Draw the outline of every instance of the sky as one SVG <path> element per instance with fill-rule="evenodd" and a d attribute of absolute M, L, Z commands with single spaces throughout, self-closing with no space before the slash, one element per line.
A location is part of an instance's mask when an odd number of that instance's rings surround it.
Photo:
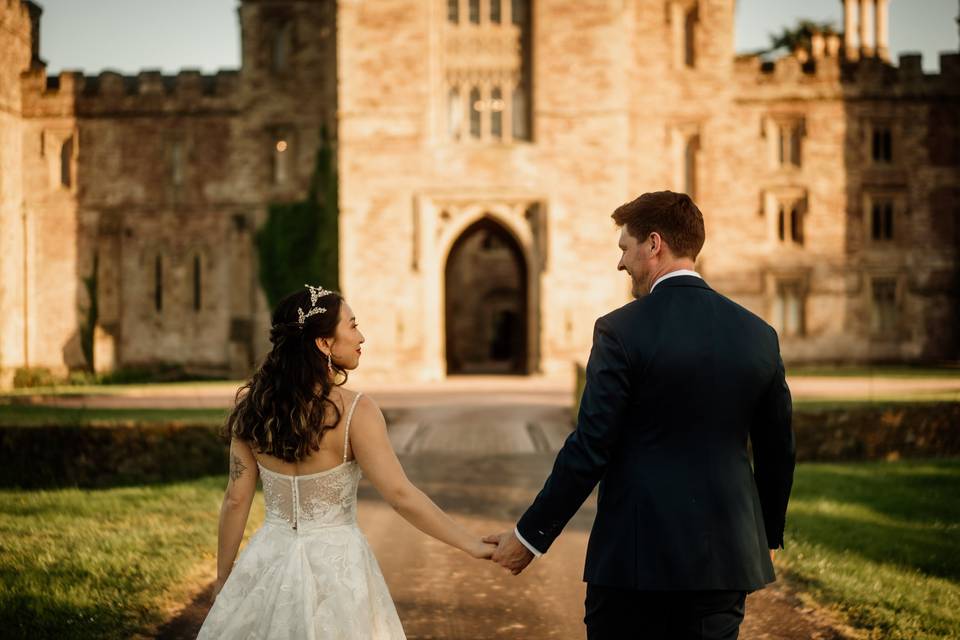
<path fill-rule="evenodd" d="M 210 73 L 222 68 L 239 68 L 240 42 L 236 0 L 35 0 L 44 8 L 41 35 L 41 57 L 47 61 L 49 74 L 54 75 L 63 69 L 80 70 L 92 75 L 106 69 L 129 73 L 145 69 L 160 69 L 169 74 L 188 67 Z M 905 51 L 922 53 L 925 71 L 934 72 L 939 69 L 939 51 L 957 51 L 959 38 L 956 18 L 960 9 L 959 0 L 890 0 L 890 48 L 893 59 Z M 842 5 L 840 0 L 737 0 L 735 47 L 738 52 L 751 51 L 767 46 L 770 32 L 777 32 L 802 18 L 833 22 L 839 30 L 842 26 Z"/>

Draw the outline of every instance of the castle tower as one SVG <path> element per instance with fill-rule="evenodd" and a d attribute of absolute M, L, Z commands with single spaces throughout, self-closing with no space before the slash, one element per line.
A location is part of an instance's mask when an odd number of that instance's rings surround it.
<path fill-rule="evenodd" d="M 26 282 L 30 276 L 25 267 L 25 254 L 29 240 L 26 234 L 26 221 L 23 206 L 23 188 L 24 176 L 22 159 L 23 149 L 22 97 L 20 75 L 40 63 L 38 56 L 40 7 L 33 3 L 20 0 L 0 0 L 0 30 L 5 34 L 0 40 L 0 58 L 5 62 L 0 67 L 0 387 L 11 384 L 15 369 L 30 364 L 30 326 L 27 320 Z"/>

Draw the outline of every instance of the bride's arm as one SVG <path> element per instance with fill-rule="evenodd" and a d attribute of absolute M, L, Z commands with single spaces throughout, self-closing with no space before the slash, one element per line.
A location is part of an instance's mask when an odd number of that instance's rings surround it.
<path fill-rule="evenodd" d="M 249 446 L 241 440 L 233 439 L 230 446 L 229 479 L 220 512 L 218 533 L 217 582 L 215 588 L 215 596 L 229 575 L 241 542 L 253 498 L 255 494 L 258 472 L 255 458 Z"/>
<path fill-rule="evenodd" d="M 496 546 L 483 543 L 480 537 L 473 535 L 447 515 L 427 496 L 408 479 L 391 445 L 383 416 L 376 404 L 366 396 L 362 396 L 358 403 L 350 428 L 350 445 L 363 472 L 384 499 L 406 520 L 421 531 L 476 558 L 490 558 Z"/>

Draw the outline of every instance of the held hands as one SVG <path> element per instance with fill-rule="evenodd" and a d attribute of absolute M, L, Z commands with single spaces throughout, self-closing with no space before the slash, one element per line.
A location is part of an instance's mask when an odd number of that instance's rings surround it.
<path fill-rule="evenodd" d="M 515 575 L 519 575 L 533 559 L 534 555 L 519 541 L 512 531 L 508 531 L 499 534 L 489 535 L 483 538 L 484 543 L 493 543 L 497 545 L 496 551 L 492 555 L 492 560 Z"/>
<path fill-rule="evenodd" d="M 485 540 L 478 540 L 470 544 L 466 551 L 470 556 L 476 559 L 491 559 L 497 548 L 495 544 L 489 543 Z"/>

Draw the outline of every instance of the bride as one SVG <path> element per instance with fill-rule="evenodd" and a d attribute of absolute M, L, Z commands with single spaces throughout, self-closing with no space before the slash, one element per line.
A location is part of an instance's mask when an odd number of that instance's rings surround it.
<path fill-rule="evenodd" d="M 273 348 L 248 383 L 238 391 L 236 405 L 226 422 L 230 443 L 229 480 L 220 513 L 215 600 L 197 638 L 228 638 L 392 640 L 406 637 L 376 559 L 356 522 L 356 491 L 362 471 L 382 496 L 403 518 L 425 533 L 480 559 L 490 558 L 495 548 L 459 526 L 408 480 L 390 444 L 383 416 L 372 399 L 342 387 L 347 371 L 358 367 L 363 339 L 351 309 L 339 294 L 306 284 L 306 289 L 284 298 L 273 313 L 270 337 Z M 267 517 L 235 562 L 259 476 L 262 482 Z"/>

